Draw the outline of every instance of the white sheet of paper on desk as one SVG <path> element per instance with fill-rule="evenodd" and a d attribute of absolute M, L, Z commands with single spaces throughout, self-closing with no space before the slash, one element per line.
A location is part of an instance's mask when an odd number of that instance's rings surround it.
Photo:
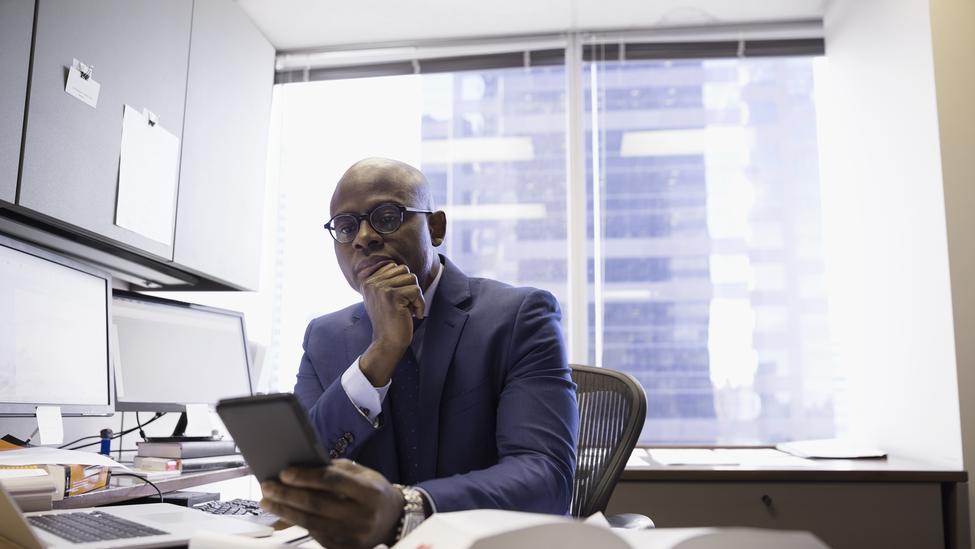
<path fill-rule="evenodd" d="M 879 458 L 886 457 L 886 453 L 882 450 L 851 441 L 839 439 L 819 439 L 813 440 L 797 441 L 777 444 L 776 448 L 784 452 L 800 457 L 832 459 L 846 459 Z"/>
<path fill-rule="evenodd" d="M 0 466 L 12 466 L 56 464 L 103 465 L 103 466 L 128 468 L 106 456 L 92 452 L 39 447 L 23 449 L 0 451 Z"/>
<path fill-rule="evenodd" d="M 140 113 L 128 105 L 124 106 L 119 175 L 119 186 L 116 225 L 166 245 L 173 243 L 174 217 L 178 173 L 179 139 L 157 123 L 150 126 L 148 113 Z"/>
<path fill-rule="evenodd" d="M 706 466 L 717 465 L 737 465 L 739 462 L 728 456 L 723 456 L 709 449 L 666 448 L 668 449 L 651 449 L 647 450 L 654 461 L 662 465 L 668 466 L 685 465 L 702 465 Z"/>
<path fill-rule="evenodd" d="M 262 549 L 293 548 L 293 545 L 286 545 L 283 540 L 277 540 L 272 537 L 257 539 L 238 535 L 201 531 L 194 533 L 189 542 L 188 549 Z"/>
<path fill-rule="evenodd" d="M 627 461 L 626 467 L 645 467 L 649 465 L 648 459 L 649 455 L 645 449 L 639 448 L 635 448 L 632 452 Z"/>
<path fill-rule="evenodd" d="M 36 409 L 36 418 L 39 431 L 40 439 L 42 445 L 57 444 L 63 444 L 64 435 L 62 418 L 59 406 L 38 406 Z"/>
<path fill-rule="evenodd" d="M 815 462 L 807 459 L 796 457 L 774 449 L 766 448 L 758 448 L 754 449 L 715 449 L 716 453 L 730 460 L 736 461 L 739 465 L 757 467 L 814 467 L 818 465 Z"/>

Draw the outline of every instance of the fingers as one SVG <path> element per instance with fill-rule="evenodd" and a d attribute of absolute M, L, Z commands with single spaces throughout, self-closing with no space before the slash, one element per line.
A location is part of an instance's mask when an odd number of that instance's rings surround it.
<path fill-rule="evenodd" d="M 358 537 L 342 522 L 318 516 L 292 508 L 284 504 L 271 501 L 266 498 L 261 501 L 260 507 L 292 524 L 298 525 L 308 530 L 310 535 L 324 547 L 331 549 L 363 549 L 367 546 L 363 542 L 367 537 L 364 532 Z"/>
<path fill-rule="evenodd" d="M 408 318 L 412 317 L 423 318 L 425 307 L 425 302 L 415 274 L 411 273 L 407 266 L 388 263 L 379 269 L 363 282 L 360 292 L 364 299 L 371 319 L 387 319 L 402 318 L 403 323 Z"/>
<path fill-rule="evenodd" d="M 280 474 L 282 489 L 290 487 L 322 491 L 333 494 L 335 498 L 368 504 L 387 495 L 394 489 L 384 477 L 373 470 L 346 459 L 334 460 L 331 466 L 319 467 L 289 467 Z"/>
<path fill-rule="evenodd" d="M 272 507 L 269 511 L 310 529 L 329 529 L 362 522 L 362 505 L 358 502 L 327 491 L 292 487 L 273 481 L 268 481 L 262 484 L 263 498 L 261 507 Z"/>
<path fill-rule="evenodd" d="M 407 286 L 411 284 L 418 285 L 416 275 L 410 272 L 408 266 L 399 264 L 392 262 L 387 262 L 364 281 L 363 285 L 368 283 L 379 284 L 388 284 L 394 287 Z"/>
<path fill-rule="evenodd" d="M 347 460 L 336 460 L 331 467 L 293 467 L 281 472 L 281 482 L 267 481 L 261 485 L 265 496 L 261 503 L 262 508 L 310 531 L 317 541 L 330 549 L 357 548 L 369 548 L 390 538 L 395 529 L 403 503 L 401 494 L 379 473 Z"/>

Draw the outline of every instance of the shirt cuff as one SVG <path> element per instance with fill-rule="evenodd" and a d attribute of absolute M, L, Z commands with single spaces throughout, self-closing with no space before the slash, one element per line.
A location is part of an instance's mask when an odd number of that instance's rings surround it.
<path fill-rule="evenodd" d="M 359 368 L 359 358 L 357 358 L 349 368 L 341 376 L 341 385 L 352 402 L 369 421 L 375 425 L 375 421 L 381 410 L 383 401 L 390 385 L 389 383 L 382 387 L 374 387 L 365 376 Z"/>
<path fill-rule="evenodd" d="M 421 487 L 414 485 L 413 488 L 417 490 L 423 494 L 426 500 L 429 504 L 431 508 L 432 513 L 438 513 L 436 505 L 433 499 L 427 491 Z"/>

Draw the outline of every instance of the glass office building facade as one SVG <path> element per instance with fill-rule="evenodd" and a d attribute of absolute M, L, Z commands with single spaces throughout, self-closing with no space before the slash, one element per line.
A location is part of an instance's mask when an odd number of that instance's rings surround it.
<path fill-rule="evenodd" d="M 438 207 L 448 211 L 448 236 L 441 250 L 469 275 L 495 278 L 513 285 L 546 288 L 559 298 L 569 336 L 568 317 L 584 314 L 589 332 L 584 347 L 589 363 L 628 372 L 640 381 L 648 395 L 648 413 L 641 443 L 760 444 L 834 436 L 842 422 L 842 384 L 832 362 L 824 279 L 815 102 L 815 59 L 809 56 L 735 59 L 583 62 L 582 73 L 587 205 L 584 219 L 569 214 L 566 65 L 502 68 L 365 79 L 356 85 L 383 91 L 361 106 L 343 105 L 344 110 L 376 108 L 376 96 L 407 105 L 388 115 L 416 119 L 400 140 L 416 141 L 414 160 L 430 180 Z M 333 92 L 344 80 L 284 85 L 282 141 L 293 131 L 343 133 L 333 118 L 319 120 L 309 114 L 314 102 L 337 101 Z M 314 201 L 321 215 L 328 197 L 308 198 L 286 145 L 282 148 L 279 240 L 287 251 L 291 224 L 311 225 L 302 212 Z M 285 264 L 289 252 L 279 251 L 277 306 L 282 319 L 296 317 L 297 301 L 309 302 L 309 292 L 297 290 L 295 268 Z M 588 274 L 585 303 L 574 301 L 570 285 L 570 253 L 585 253 Z M 304 321 L 338 306 L 313 301 L 295 326 L 278 325 L 282 347 L 300 340 Z M 289 390 L 300 352 L 279 353 L 280 390 Z M 582 250 L 568 235 L 574 225 L 586 227 Z"/>

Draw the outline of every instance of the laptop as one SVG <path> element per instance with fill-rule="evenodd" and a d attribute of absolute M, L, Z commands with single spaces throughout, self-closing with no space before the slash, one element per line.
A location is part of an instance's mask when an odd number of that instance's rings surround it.
<path fill-rule="evenodd" d="M 0 548 L 11 544 L 22 549 L 116 549 L 185 546 L 195 533 L 200 531 L 256 537 L 269 536 L 274 532 L 272 527 L 236 518 L 210 514 L 199 510 L 163 503 L 69 510 L 57 510 L 23 513 L 0 485 Z M 115 523 L 115 526 L 102 526 L 102 522 Z M 117 539 L 92 539 L 98 537 L 114 537 Z M 59 535 L 51 532 L 57 530 L 65 533 Z"/>

